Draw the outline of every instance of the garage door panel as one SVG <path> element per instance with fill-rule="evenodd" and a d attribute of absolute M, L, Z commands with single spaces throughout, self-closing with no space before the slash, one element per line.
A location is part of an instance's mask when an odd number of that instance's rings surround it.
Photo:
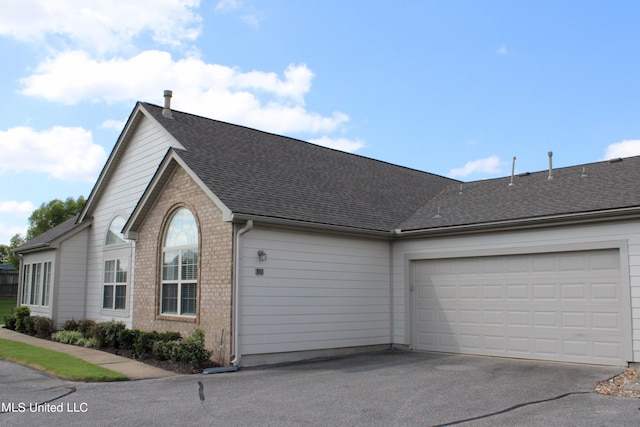
<path fill-rule="evenodd" d="M 628 326 L 623 324 L 625 304 L 621 290 L 619 250 L 604 250 L 560 253 L 420 261 L 414 263 L 415 305 L 415 348 L 422 350 L 593 363 L 623 365 L 625 361 L 624 328 Z"/>

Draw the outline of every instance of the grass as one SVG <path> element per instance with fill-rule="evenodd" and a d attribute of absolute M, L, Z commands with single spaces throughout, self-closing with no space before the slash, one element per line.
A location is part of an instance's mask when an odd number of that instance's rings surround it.
<path fill-rule="evenodd" d="M 69 380 L 89 382 L 118 381 L 129 380 L 126 376 L 87 362 L 74 356 L 10 340 L 0 339 L 0 358 L 5 360 L 34 368 L 40 370 L 57 377 Z"/>
<path fill-rule="evenodd" d="M 4 323 L 4 319 L 5 315 L 9 315 L 12 309 L 16 307 L 17 299 L 16 297 L 0 297 L 0 325 Z"/>

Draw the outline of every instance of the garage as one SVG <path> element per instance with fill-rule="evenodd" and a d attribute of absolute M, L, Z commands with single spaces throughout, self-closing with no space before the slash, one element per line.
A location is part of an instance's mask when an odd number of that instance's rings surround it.
<path fill-rule="evenodd" d="M 625 366 L 631 357 L 631 336 L 629 291 L 625 293 L 621 271 L 620 251 L 618 248 L 564 252 L 482 256 L 421 260 L 411 261 L 413 289 L 413 347 L 417 350 Z"/>

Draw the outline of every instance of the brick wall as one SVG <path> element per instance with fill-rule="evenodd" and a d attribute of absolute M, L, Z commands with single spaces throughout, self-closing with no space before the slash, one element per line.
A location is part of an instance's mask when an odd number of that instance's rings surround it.
<path fill-rule="evenodd" d="M 233 233 L 231 223 L 222 222 L 222 213 L 211 200 L 188 175 L 181 167 L 174 174 L 138 232 L 134 278 L 134 304 L 133 327 L 140 330 L 177 331 L 186 336 L 197 328 L 204 330 L 206 335 L 207 347 L 214 351 L 213 359 L 222 365 L 230 364 L 231 348 L 232 283 L 232 253 Z M 159 310 L 160 292 L 160 269 L 163 232 L 174 211 L 180 207 L 189 208 L 194 215 L 199 227 L 199 259 L 198 302 L 197 317 L 193 318 L 161 315 Z M 224 329 L 223 351 L 219 351 L 220 338 Z"/>

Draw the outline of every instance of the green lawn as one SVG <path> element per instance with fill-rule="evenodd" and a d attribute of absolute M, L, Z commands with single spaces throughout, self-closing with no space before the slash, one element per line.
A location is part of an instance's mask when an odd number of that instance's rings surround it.
<path fill-rule="evenodd" d="M 60 378 L 76 381 L 118 381 L 129 380 L 126 376 L 89 363 L 83 360 L 70 355 L 26 344 L 4 339 L 0 339 L 0 358 L 12 362 L 32 367 Z"/>
<path fill-rule="evenodd" d="M 0 325 L 4 323 L 4 316 L 9 315 L 12 309 L 16 307 L 17 300 L 16 297 L 0 297 Z"/>

